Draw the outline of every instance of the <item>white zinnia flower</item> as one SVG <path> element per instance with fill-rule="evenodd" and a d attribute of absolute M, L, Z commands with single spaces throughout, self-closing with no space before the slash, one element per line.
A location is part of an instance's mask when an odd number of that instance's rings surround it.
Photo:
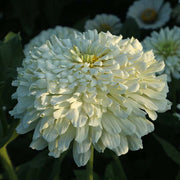
<path fill-rule="evenodd" d="M 40 34 L 35 37 L 26 45 L 25 44 L 24 52 L 25 56 L 29 55 L 29 54 L 31 51 L 32 50 L 36 47 L 38 47 L 45 43 L 46 43 L 47 39 L 48 41 L 52 35 L 53 34 L 57 36 L 59 38 L 63 39 L 72 38 L 70 37 L 74 35 L 75 34 L 73 33 L 78 31 L 74 29 L 69 27 L 56 26 L 55 28 L 42 31 Z"/>
<path fill-rule="evenodd" d="M 162 26 L 167 22 L 168 22 L 170 17 L 171 11 L 170 3 L 166 2 L 167 3 L 163 4 L 163 0 L 137 0 L 139 1 L 135 1 L 133 5 L 131 6 L 130 7 L 127 14 L 127 17 L 131 17 L 134 18 L 139 26 L 140 27 L 146 29 L 153 29 L 158 28 Z"/>
<path fill-rule="evenodd" d="M 146 51 L 147 50 L 153 49 L 155 55 L 157 59 L 157 60 L 161 61 L 165 60 L 164 61 L 166 65 L 164 72 L 168 75 L 168 81 L 171 81 L 171 74 L 174 78 L 179 79 L 180 77 L 180 28 L 176 27 L 170 30 L 167 26 L 166 28 L 162 29 L 161 29 L 159 33 L 154 31 L 154 32 L 151 33 L 151 37 L 146 37 L 143 42 L 143 45 Z"/>
<path fill-rule="evenodd" d="M 107 31 L 111 32 L 111 33 L 116 35 L 120 33 L 120 29 L 122 24 L 121 23 L 120 19 L 117 16 L 108 14 L 99 14 L 98 16 L 97 14 L 93 20 L 87 20 L 85 24 L 85 30 L 88 31 L 86 30 L 91 30 L 95 29 L 99 32 L 104 31 L 102 32 L 107 32 Z"/>
<path fill-rule="evenodd" d="M 85 165 L 89 159 L 91 154 L 90 147 L 94 146 L 97 151 L 102 152 L 107 148 L 113 150 L 118 156 L 126 153 L 130 150 L 137 150 L 143 147 L 141 137 L 154 130 L 153 123 L 148 120 L 146 114 L 154 121 L 157 117 L 156 111 L 163 112 L 170 108 L 170 103 L 166 98 L 168 88 L 165 75 L 156 76 L 155 73 L 164 69 L 164 63 L 155 61 L 152 51 L 144 53 L 141 45 L 138 40 L 132 38 L 123 40 L 121 36 L 114 36 L 110 33 L 99 33 L 95 30 L 86 32 L 82 34 L 75 34 L 73 39 L 61 39 L 54 35 L 40 47 L 35 47 L 23 61 L 23 67 L 18 69 L 18 76 L 17 80 L 13 81 L 13 86 L 17 86 L 17 90 L 13 97 L 17 99 L 18 103 L 10 113 L 16 118 L 20 118 L 21 122 L 17 128 L 17 132 L 21 134 L 34 130 L 33 140 L 30 146 L 34 149 L 40 150 L 48 146 L 49 151 L 49 155 L 58 158 L 62 153 L 68 149 L 71 142 L 73 143 L 73 154 L 75 162 L 79 166 Z"/>

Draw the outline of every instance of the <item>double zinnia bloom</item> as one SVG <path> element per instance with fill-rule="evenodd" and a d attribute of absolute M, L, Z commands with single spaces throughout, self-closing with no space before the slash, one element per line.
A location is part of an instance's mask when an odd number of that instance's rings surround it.
<path fill-rule="evenodd" d="M 40 150 L 48 147 L 50 156 L 57 158 L 73 144 L 73 156 L 75 161 L 78 166 L 84 166 L 88 161 L 91 154 L 91 145 L 98 151 L 102 152 L 107 148 L 112 150 L 119 156 L 128 152 L 128 150 L 137 150 L 143 147 L 141 137 L 154 130 L 153 123 L 148 119 L 155 120 L 157 116 L 156 112 L 163 112 L 170 108 L 170 103 L 166 98 L 168 90 L 166 75 L 156 75 L 156 73 L 163 70 L 164 66 L 163 62 L 157 62 L 152 51 L 144 52 L 142 46 L 139 41 L 133 38 L 129 39 L 122 39 L 122 36 L 116 36 L 109 33 L 99 33 L 95 30 L 82 33 L 70 30 L 70 34 L 65 34 L 63 28 L 59 27 L 58 32 L 52 30 L 44 32 L 46 36 L 40 35 L 26 47 L 25 52 L 26 56 L 20 69 L 19 67 L 17 80 L 13 81 L 13 85 L 17 86 L 17 90 L 12 97 L 19 101 L 11 113 L 15 118 L 20 118 L 21 122 L 17 128 L 17 132 L 21 134 L 34 130 L 33 140 L 30 146 L 34 149 Z"/>
<path fill-rule="evenodd" d="M 142 42 L 144 49 L 145 50 L 149 51 L 152 48 L 155 55 L 157 61 L 164 61 L 166 65 L 165 69 L 159 73 L 166 73 L 168 78 L 169 83 L 172 79 L 172 77 L 176 79 L 180 79 L 180 34 L 180 28 L 175 26 L 174 28 L 170 29 L 169 28 L 169 27 L 162 29 L 158 32 L 154 31 L 150 34 L 152 35 L 147 37 Z"/>

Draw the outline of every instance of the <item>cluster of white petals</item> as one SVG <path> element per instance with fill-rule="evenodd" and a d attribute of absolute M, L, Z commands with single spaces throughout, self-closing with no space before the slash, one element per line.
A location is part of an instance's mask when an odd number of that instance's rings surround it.
<path fill-rule="evenodd" d="M 170 3 L 168 2 L 164 3 L 164 0 L 138 0 L 134 2 L 132 6 L 130 6 L 127 15 L 127 17 L 131 17 L 134 18 L 139 26 L 140 27 L 144 29 L 154 29 L 158 28 L 162 26 L 167 22 L 169 21 L 172 9 L 171 10 Z"/>
<path fill-rule="evenodd" d="M 180 77 L 180 32 L 180 28 L 175 26 L 173 29 L 169 29 L 168 27 L 165 28 L 160 30 L 160 32 L 152 32 L 150 37 L 146 37 L 142 43 L 143 43 L 143 45 L 144 49 L 148 51 L 148 50 L 153 49 L 153 51 L 157 60 L 160 61 L 164 61 L 166 65 L 165 69 L 160 73 L 166 73 L 168 76 L 168 81 L 171 81 L 171 76 L 172 76 L 177 79 L 179 79 Z"/>
<path fill-rule="evenodd" d="M 47 30 L 42 31 L 42 32 L 31 40 L 30 41 L 29 43 L 25 45 L 24 52 L 25 56 L 28 56 L 31 52 L 32 50 L 33 52 L 34 48 L 39 47 L 43 44 L 46 43 L 47 40 L 50 40 L 50 37 L 53 35 L 57 36 L 57 38 L 63 39 L 72 38 L 74 36 L 74 32 L 78 33 L 78 31 L 74 29 L 69 27 L 57 26 L 55 28 L 51 28 Z"/>
<path fill-rule="evenodd" d="M 102 152 L 107 148 L 112 150 L 119 156 L 128 152 L 128 150 L 137 150 L 143 147 L 141 137 L 154 130 L 153 122 L 147 119 L 155 120 L 157 116 L 156 112 L 163 112 L 170 108 L 170 103 L 166 98 L 168 90 L 166 75 L 161 75 L 157 76 L 155 73 L 163 70 L 164 66 L 164 62 L 157 62 L 152 51 L 144 53 L 142 46 L 139 41 L 133 38 L 129 39 L 122 39 L 122 36 L 115 36 L 110 33 L 99 33 L 95 30 L 82 33 L 75 33 L 69 38 L 60 38 L 56 35 L 52 35 L 44 44 L 31 50 L 24 60 L 22 68 L 18 68 L 18 75 L 17 80 L 13 81 L 13 86 L 17 86 L 17 90 L 13 96 L 19 102 L 10 113 L 16 118 L 20 118 L 21 122 L 17 128 L 17 132 L 21 134 L 34 130 L 33 140 L 30 146 L 34 149 L 41 150 L 48 146 L 50 156 L 57 158 L 68 149 L 71 142 L 73 145 L 73 156 L 75 161 L 78 166 L 84 166 L 88 161 L 91 154 L 91 145 L 98 151 Z"/>
<path fill-rule="evenodd" d="M 94 19 L 90 20 L 87 20 L 85 24 L 85 28 L 86 32 L 88 30 L 93 30 L 95 29 L 99 32 L 105 32 L 109 31 L 111 33 L 115 35 L 118 35 L 120 33 L 120 29 L 122 25 L 121 22 L 121 21 L 117 16 L 109 14 L 100 14 L 96 15 Z"/>

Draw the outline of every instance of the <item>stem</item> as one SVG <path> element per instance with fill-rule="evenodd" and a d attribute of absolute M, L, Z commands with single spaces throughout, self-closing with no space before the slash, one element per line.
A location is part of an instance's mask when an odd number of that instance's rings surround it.
<path fill-rule="evenodd" d="M 91 147 L 91 155 L 89 161 L 87 165 L 87 176 L 88 174 L 87 180 L 93 180 L 93 165 L 94 153 L 94 149 L 92 145 Z"/>
<path fill-rule="evenodd" d="M 118 156 L 113 153 L 112 152 L 112 156 L 116 164 L 116 166 L 118 169 L 119 175 L 119 179 L 127 180 L 127 178 L 122 165 L 120 160 Z"/>
<path fill-rule="evenodd" d="M 0 160 L 3 167 L 7 173 L 10 180 L 18 180 L 18 179 L 13 168 L 13 166 L 10 159 L 7 151 L 6 146 L 2 146 L 4 147 L 0 148 Z"/>

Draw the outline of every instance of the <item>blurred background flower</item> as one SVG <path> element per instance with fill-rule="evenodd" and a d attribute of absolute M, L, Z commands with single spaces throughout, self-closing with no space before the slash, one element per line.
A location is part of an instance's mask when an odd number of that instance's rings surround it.
<path fill-rule="evenodd" d="M 90 20 L 87 20 L 85 23 L 85 30 L 88 31 L 86 30 L 91 30 L 95 29 L 99 32 L 106 32 L 108 31 L 115 35 L 119 34 L 120 33 L 121 23 L 120 19 L 117 16 L 109 14 L 99 14 L 97 15 L 96 15 L 94 19 Z"/>
<path fill-rule="evenodd" d="M 158 32 L 152 32 L 150 37 L 146 37 L 143 41 L 143 45 L 145 50 L 149 50 L 153 49 L 155 55 L 157 60 L 160 61 L 164 61 L 166 65 L 164 72 L 168 75 L 168 81 L 171 81 L 171 76 L 172 76 L 177 79 L 179 79 L 180 77 L 180 33 L 180 29 L 179 27 L 175 27 L 171 29 L 170 30 L 167 26 L 166 28 L 162 29 Z"/>
<path fill-rule="evenodd" d="M 160 27 L 164 25 L 168 22 L 170 18 L 171 10 L 170 4 L 169 2 L 165 2 L 165 4 L 163 0 L 137 0 L 139 1 L 135 1 L 129 8 L 127 13 L 127 17 L 131 17 L 135 19 L 138 24 L 140 28 L 149 29 L 155 29 Z"/>

